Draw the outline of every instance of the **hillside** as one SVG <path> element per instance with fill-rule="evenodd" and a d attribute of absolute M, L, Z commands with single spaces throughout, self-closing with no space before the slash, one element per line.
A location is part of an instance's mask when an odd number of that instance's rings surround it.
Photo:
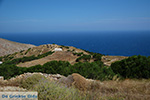
<path fill-rule="evenodd" d="M 17 92 L 15 91 L 21 92 L 25 91 L 27 92 L 32 90 L 33 91 L 38 91 L 38 99 L 41 100 L 45 100 L 45 96 L 49 100 L 49 99 L 56 100 L 66 100 L 85 100 L 83 99 L 90 100 L 139 100 L 149 100 L 150 98 L 150 80 L 144 80 L 146 79 L 140 80 L 135 80 L 128 79 L 120 81 L 108 80 L 110 81 L 101 81 L 89 79 L 84 78 L 84 77 L 79 74 L 75 73 L 71 74 L 66 77 L 62 75 L 58 74 L 48 74 L 36 72 L 37 73 L 25 73 L 12 78 L 7 80 L 1 80 L 0 83 L 0 92 L 8 92 L 6 91 L 13 92 Z"/>
<path fill-rule="evenodd" d="M 54 44 L 48 44 L 37 46 L 32 45 L 28 44 L 23 44 L 6 40 L 4 39 L 0 39 L 1 43 L 1 45 L 2 49 L 0 49 L 0 53 L 6 56 L 2 57 L 1 56 L 3 62 L 9 60 L 11 60 L 25 57 L 32 58 L 31 60 L 28 60 L 24 62 L 20 62 L 17 66 L 22 67 L 29 67 L 37 65 L 42 65 L 48 62 L 56 60 L 57 61 L 67 61 L 71 64 L 74 64 L 80 61 L 80 62 L 84 62 L 89 61 L 87 62 L 92 62 L 95 60 L 94 55 L 98 57 L 95 59 L 99 58 L 99 61 L 101 58 L 101 60 L 106 66 L 110 66 L 113 62 L 122 60 L 123 59 L 127 58 L 128 57 L 120 56 L 105 56 L 101 54 L 89 52 L 81 49 L 76 48 L 71 46 L 67 46 Z M 56 51 L 55 53 L 55 48 L 60 48 L 63 50 L 61 51 Z M 5 54 L 9 54 L 10 55 L 5 55 Z M 51 52 L 50 54 L 48 53 Z M 14 52 L 16 53 L 13 53 Z M 87 58 L 88 57 L 90 58 Z"/>
<path fill-rule="evenodd" d="M 64 100 L 64 98 L 67 100 L 71 100 L 72 98 L 76 98 L 73 100 L 84 100 L 82 99 L 91 100 L 98 100 L 102 99 L 107 100 L 107 99 L 116 100 L 120 99 L 131 100 L 149 100 L 150 98 L 150 90 L 149 92 L 150 83 L 149 79 L 150 75 L 150 57 L 138 56 L 125 57 L 123 56 L 106 56 L 99 53 L 95 53 L 80 49 L 70 46 L 66 46 L 54 44 L 47 44 L 43 45 L 37 46 L 31 48 L 0 57 L 0 61 L 4 62 L 0 66 L 0 91 L 29 91 L 27 90 L 37 91 L 39 96 L 38 95 L 39 100 L 45 100 L 45 97 L 49 98 L 53 98 L 53 100 Z M 57 99 L 61 96 L 61 99 Z"/>
<path fill-rule="evenodd" d="M 0 38 L 0 56 L 2 56 L 15 53 L 16 52 L 18 52 L 22 50 L 27 50 L 29 48 L 36 47 L 34 45 L 28 44 L 19 43 L 15 42 Z"/>
<path fill-rule="evenodd" d="M 30 61 L 23 63 L 18 64 L 17 66 L 24 67 L 28 67 L 38 65 L 40 65 L 38 64 L 42 65 L 50 61 L 56 60 L 57 61 L 67 61 L 71 63 L 72 64 L 74 64 L 76 60 L 78 57 L 79 56 L 74 56 L 71 52 L 63 51 L 61 52 L 56 52 L 51 55 L 45 57 L 40 59 Z"/>

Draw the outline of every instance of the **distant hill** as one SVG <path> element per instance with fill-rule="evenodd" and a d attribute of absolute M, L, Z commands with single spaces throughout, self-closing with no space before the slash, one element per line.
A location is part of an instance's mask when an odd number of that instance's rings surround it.
<path fill-rule="evenodd" d="M 71 63 L 72 64 L 76 63 L 76 59 L 83 55 L 83 54 L 85 55 L 89 55 L 91 54 L 81 49 L 76 48 L 71 46 L 66 46 L 54 44 L 45 44 L 43 45 L 42 45 L 30 48 L 26 50 L 22 50 L 18 52 L 16 52 L 14 53 L 3 57 L 2 61 L 11 60 L 19 58 L 27 57 L 25 58 L 30 59 L 28 58 L 32 59 L 24 62 L 25 63 L 21 63 L 17 66 L 24 67 L 28 67 L 40 64 L 41 65 L 45 64 L 47 62 L 55 60 L 58 61 L 67 61 Z M 55 48 L 60 48 L 63 50 L 61 51 L 55 51 Z M 48 52 L 53 52 L 52 54 Z"/>
<path fill-rule="evenodd" d="M 10 41 L 3 39 L 0 38 L 0 56 L 4 56 L 0 59 L 4 62 L 8 60 L 18 59 L 18 61 L 21 63 L 17 63 L 17 66 L 22 67 L 29 67 L 37 65 L 42 65 L 48 62 L 53 61 L 67 61 L 71 64 L 74 64 L 78 62 L 93 62 L 96 60 L 101 60 L 106 66 L 110 66 L 113 62 L 122 60 L 123 59 L 127 58 L 128 57 L 120 56 L 105 56 L 101 54 L 97 53 L 88 52 L 88 51 L 76 48 L 71 46 L 67 46 L 54 44 L 46 44 L 38 46 L 36 46 L 28 44 L 24 44 Z M 61 51 L 55 51 L 56 48 L 60 48 L 63 50 Z M 26 61 L 19 61 L 19 59 L 25 60 Z"/>
<path fill-rule="evenodd" d="M 35 45 L 27 44 L 19 43 L 15 42 L 0 38 L 0 56 L 2 56 L 15 53 L 16 52 L 18 52 L 22 50 L 27 50 L 29 48 L 35 47 Z"/>

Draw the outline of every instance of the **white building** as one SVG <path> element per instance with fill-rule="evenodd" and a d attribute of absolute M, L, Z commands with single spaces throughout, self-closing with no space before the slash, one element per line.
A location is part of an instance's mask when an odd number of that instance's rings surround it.
<path fill-rule="evenodd" d="M 0 61 L 0 64 L 4 63 Z"/>
<path fill-rule="evenodd" d="M 63 51 L 62 48 L 55 48 L 54 51 Z"/>

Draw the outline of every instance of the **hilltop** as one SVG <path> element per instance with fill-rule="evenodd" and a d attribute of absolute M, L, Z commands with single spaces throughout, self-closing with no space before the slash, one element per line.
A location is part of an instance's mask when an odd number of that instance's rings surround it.
<path fill-rule="evenodd" d="M 0 38 L 0 56 L 2 56 L 15 53 L 16 52 L 18 52 L 22 50 L 27 50 L 29 48 L 35 47 L 35 45 L 27 44 L 19 43 L 15 42 Z"/>

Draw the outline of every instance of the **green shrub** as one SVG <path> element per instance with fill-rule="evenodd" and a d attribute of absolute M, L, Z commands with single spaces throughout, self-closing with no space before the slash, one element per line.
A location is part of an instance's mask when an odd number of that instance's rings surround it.
<path fill-rule="evenodd" d="M 115 74 L 112 70 L 112 69 L 107 67 L 103 67 L 103 63 L 101 62 L 97 62 L 87 63 L 89 62 L 81 63 L 82 62 L 74 64 L 70 69 L 72 74 L 73 73 L 78 73 L 87 78 L 102 80 L 102 81 L 105 80 L 112 79 Z"/>
<path fill-rule="evenodd" d="M 37 60 L 38 59 L 45 57 L 54 53 L 55 52 L 50 51 L 48 52 L 47 52 L 43 54 L 37 56 Z"/>
<path fill-rule="evenodd" d="M 91 55 L 87 55 L 83 54 L 83 55 L 76 59 L 76 62 L 81 62 L 79 61 L 84 60 L 84 62 L 86 62 L 90 61 L 91 57 Z"/>
<path fill-rule="evenodd" d="M 30 47 L 25 53 L 25 56 L 31 49 Z"/>
<path fill-rule="evenodd" d="M 93 55 L 94 61 L 100 61 L 102 56 L 102 54 L 96 53 L 91 54 Z"/>
<path fill-rule="evenodd" d="M 79 52 L 81 53 L 73 53 L 73 55 L 82 56 L 83 54 L 83 52 Z"/>
<path fill-rule="evenodd" d="M 1 64 L 0 67 L 0 76 L 4 76 L 5 79 L 7 79 L 15 76 L 19 74 L 20 73 L 21 73 L 19 68 L 17 66 L 13 65 L 9 65 Z"/>
<path fill-rule="evenodd" d="M 0 57 L 0 61 L 2 61 L 3 57 Z"/>
<path fill-rule="evenodd" d="M 5 58 L 5 64 L 17 64 L 22 62 L 23 64 L 25 62 L 34 60 L 39 59 L 45 57 L 54 53 L 55 52 L 50 51 L 48 52 L 47 52 L 43 54 L 37 56 L 37 57 L 34 55 L 28 57 L 18 58 L 14 59 L 10 61 L 10 59 L 14 58 L 12 56 L 11 58 L 9 57 Z"/>
<path fill-rule="evenodd" d="M 78 73 L 87 78 L 98 79 L 98 80 L 102 80 L 113 79 L 111 78 L 115 75 L 114 74 L 111 68 L 107 67 L 104 67 L 102 62 L 100 61 L 93 62 L 91 63 L 87 62 L 83 63 L 80 62 L 73 65 L 72 66 L 69 62 L 61 61 L 52 61 L 48 62 L 43 65 L 38 65 L 27 68 L 23 67 L 18 67 L 12 64 L 11 64 L 12 62 L 10 61 L 10 64 L 8 64 L 9 62 L 6 64 L 1 64 L 0 67 L 1 72 L 0 75 L 5 77 L 6 78 L 10 78 L 23 73 L 30 72 L 40 72 L 50 74 L 60 74 L 66 76 L 67 76 L 73 73 Z"/>
<path fill-rule="evenodd" d="M 117 74 L 120 74 L 122 77 L 127 78 L 150 78 L 150 58 L 143 56 L 134 56 L 130 57 L 121 61 L 118 61 L 112 64 L 111 67 L 113 71 Z"/>
<path fill-rule="evenodd" d="M 17 64 L 21 62 L 23 63 L 29 61 L 33 61 L 31 60 L 39 59 L 33 55 L 33 56 L 26 57 L 14 59 L 11 61 L 7 60 L 7 61 L 3 63 L 7 64 Z"/>
<path fill-rule="evenodd" d="M 71 64 L 69 62 L 61 61 L 52 61 L 50 62 L 45 63 L 42 67 L 43 71 L 43 72 L 47 73 L 51 74 L 49 73 L 53 74 L 57 74 L 58 73 L 62 75 L 68 75 L 66 73 L 68 72 L 65 70 L 64 69 L 68 67 L 71 67 Z"/>
<path fill-rule="evenodd" d="M 69 49 L 69 46 L 67 46 L 61 45 L 61 48 L 63 48 L 63 47 L 67 49 Z"/>
<path fill-rule="evenodd" d="M 24 52 L 26 50 L 21 50 L 20 53 Z"/>

